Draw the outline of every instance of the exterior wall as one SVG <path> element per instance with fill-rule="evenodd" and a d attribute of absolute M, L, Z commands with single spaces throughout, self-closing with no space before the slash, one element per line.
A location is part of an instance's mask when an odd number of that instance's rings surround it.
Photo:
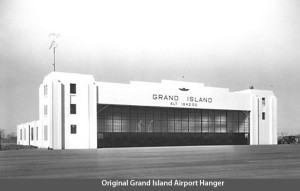
<path fill-rule="evenodd" d="M 96 92 L 96 88 L 93 77 L 89 75 L 73 74 L 61 73 L 57 72 L 53 72 L 46 76 L 43 83 L 39 88 L 43 88 L 46 84 L 48 88 L 48 95 L 46 96 L 40 94 L 40 100 L 42 100 L 42 104 L 47 105 L 49 114 L 44 115 L 44 108 L 40 106 L 40 119 L 44 119 L 41 122 L 43 126 L 48 126 L 48 130 L 49 140 L 44 142 L 44 146 L 56 149 L 70 149 L 93 148 L 97 148 L 97 137 L 90 132 L 96 132 Z M 76 84 L 76 93 L 70 93 L 70 84 Z M 71 104 L 76 104 L 76 114 L 71 114 Z M 71 125 L 76 125 L 76 133 L 72 134 L 71 131 Z"/>
<path fill-rule="evenodd" d="M 203 109 L 239 110 L 251 111 L 249 95 L 243 92 L 229 92 L 229 90 L 224 88 L 204 87 L 203 84 L 199 84 L 186 82 L 169 81 L 163 80 L 162 83 L 134 82 L 129 83 L 131 84 L 121 84 L 102 82 L 97 82 L 98 90 L 98 103 L 101 104 L 129 105 L 146 106 L 171 107 Z M 180 91 L 184 88 L 189 91 Z"/>
<path fill-rule="evenodd" d="M 66 96 L 65 103 L 66 103 L 65 110 L 66 108 L 65 115 L 65 144 L 66 148 L 90 148 L 90 128 L 95 128 L 91 126 L 96 124 L 89 123 L 94 120 L 90 117 L 90 108 L 95 108 L 95 113 L 97 109 L 91 105 L 96 105 L 96 102 L 92 104 L 89 95 L 93 93 L 90 91 L 89 86 L 94 86 L 91 84 L 87 85 L 83 83 L 77 82 L 77 93 L 73 95 L 69 95 L 70 89 L 66 86 Z M 77 104 L 76 105 L 77 114 L 70 114 L 70 104 L 67 103 Z M 76 134 L 71 134 L 70 128 L 72 124 L 77 125 Z"/>
<path fill-rule="evenodd" d="M 88 98 L 88 102 L 89 106 L 88 111 L 88 118 L 89 124 L 88 122 L 89 128 L 88 136 L 89 136 L 88 148 L 97 148 L 97 88 L 95 84 L 93 83 L 94 84 L 89 84 L 88 89 L 88 94 L 89 92 Z"/>
<path fill-rule="evenodd" d="M 50 129 L 51 141 L 52 142 L 51 147 L 56 149 L 60 149 L 64 148 L 65 144 L 64 145 L 64 140 L 65 124 L 63 123 L 64 115 L 64 106 L 65 108 L 64 101 L 64 86 L 61 82 L 56 80 L 52 82 L 52 95 L 53 99 L 52 106 L 52 128 Z"/>
<path fill-rule="evenodd" d="M 251 96 L 250 97 L 251 102 L 250 131 L 250 144 L 253 145 L 277 144 L 277 100 L 272 91 L 258 90 L 253 89 L 249 90 L 241 91 Z M 263 114 L 264 113 L 265 117 L 263 120 Z M 262 101 L 264 97 L 265 101 Z"/>
<path fill-rule="evenodd" d="M 42 134 L 39 121 L 31 121 L 33 122 L 29 122 L 21 124 L 17 126 L 17 144 L 22 145 L 30 145 L 34 146 L 41 147 L 41 134 Z M 22 134 L 21 132 L 22 130 Z"/>
<path fill-rule="evenodd" d="M 250 111 L 250 144 L 254 145 L 277 144 L 277 101 L 272 91 L 258 90 L 254 89 L 235 92 L 231 92 L 227 89 L 223 88 L 206 87 L 202 84 L 166 80 L 162 80 L 162 83 L 132 82 L 129 84 L 119 84 L 102 82 L 98 82 L 98 104 L 149 106 L 184 108 L 209 109 L 222 110 L 233 110 Z M 264 105 L 262 103 L 262 98 L 265 98 Z M 265 119 L 262 119 L 263 112 L 265 115 Z M 179 91 L 183 88 L 188 91 Z M 206 98 L 211 101 L 202 101 Z M 117 96 L 110 96 L 112 95 L 119 95 Z M 157 97 L 161 95 L 160 99 Z"/>
<path fill-rule="evenodd" d="M 52 83 L 43 83 L 45 84 L 41 84 L 39 88 L 39 116 L 42 133 L 41 140 L 41 148 L 46 148 L 50 146 L 49 127 L 50 129 L 51 124 L 51 120 L 50 119 L 52 115 L 52 113 L 50 112 L 52 109 L 52 105 L 48 104 L 52 99 Z M 46 89 L 47 93 L 44 93 L 44 88 L 47 87 Z M 45 114 L 45 111 L 46 109 L 47 114 Z M 45 109 L 45 106 L 48 107 Z"/>
<path fill-rule="evenodd" d="M 53 72 L 44 78 L 43 82 L 39 88 L 39 120 L 32 122 L 21 124 L 17 126 L 18 134 L 18 144 L 29 145 L 34 145 L 41 148 L 66 149 L 86 149 L 97 148 L 97 104 L 108 105 L 122 105 L 162 107 L 200 109 L 245 111 L 250 112 L 250 145 L 277 144 L 277 100 L 272 91 L 256 90 L 253 89 L 235 92 L 231 92 L 225 88 L 206 87 L 201 83 L 196 83 L 176 81 L 164 80 L 160 83 L 139 82 L 133 81 L 129 84 L 122 84 L 102 82 L 95 82 L 93 76 L 89 75 Z M 71 104 L 76 104 L 76 114 L 70 114 Z M 70 93 L 70 84 L 76 84 L 76 93 Z M 71 133 L 71 125 L 76 125 L 76 133 Z M 32 141 L 29 135 L 31 130 L 31 126 L 34 132 Z M 265 113 L 265 119 L 262 119 L 262 113 Z M 265 98 L 264 105 L 262 103 L 262 98 Z"/>
<path fill-rule="evenodd" d="M 272 123 L 271 127 L 272 129 L 270 135 L 271 137 L 272 135 L 272 144 L 277 144 L 277 99 L 274 95 L 271 100 L 272 100 L 272 115 L 273 113 L 272 118 Z"/>
<path fill-rule="evenodd" d="M 89 75 L 73 74 L 53 72 L 46 76 L 39 88 L 39 121 L 21 124 L 17 126 L 18 136 L 18 144 L 25 145 L 33 145 L 42 148 L 65 149 L 78 149 L 97 148 L 97 108 L 96 85 L 93 77 Z M 38 139 L 29 140 L 29 126 L 38 126 Z M 74 94 L 70 93 L 70 84 L 76 84 L 76 93 Z M 70 112 L 71 104 L 76 104 L 76 114 L 71 114 Z M 76 134 L 71 133 L 71 125 L 76 125 Z M 22 129 L 22 138 L 20 135 Z"/>
<path fill-rule="evenodd" d="M 23 145 L 29 145 L 29 138 L 28 133 L 29 129 L 28 126 L 29 128 L 29 123 L 24 123 L 19 125 L 18 125 L 17 129 L 18 135 L 18 139 L 17 137 L 18 144 Z"/>

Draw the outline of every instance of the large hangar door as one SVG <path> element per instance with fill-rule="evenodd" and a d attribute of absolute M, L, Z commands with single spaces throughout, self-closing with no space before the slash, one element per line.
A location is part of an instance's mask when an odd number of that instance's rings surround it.
<path fill-rule="evenodd" d="M 98 148 L 105 147 L 125 147 L 156 146 L 211 145 L 245 145 L 249 144 L 249 129 L 250 125 L 249 118 L 249 111 L 210 110 L 199 109 L 171 108 L 146 107 L 138 106 L 102 105 L 98 103 L 97 108 L 97 132 Z"/>

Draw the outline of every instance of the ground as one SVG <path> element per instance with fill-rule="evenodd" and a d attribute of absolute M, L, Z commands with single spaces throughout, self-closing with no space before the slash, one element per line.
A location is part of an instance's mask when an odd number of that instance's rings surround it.
<path fill-rule="evenodd" d="M 89 178 L 105 179 L 112 178 L 120 179 L 147 178 L 208 178 L 244 179 L 249 178 L 253 179 L 270 178 L 300 178 L 300 145 L 274 145 L 272 146 L 198 146 L 176 147 L 153 147 L 125 148 L 108 148 L 89 150 L 43 150 L 39 149 L 21 150 L 0 151 L 0 178 Z"/>
<path fill-rule="evenodd" d="M 15 143 L 1 143 L 0 151 L 3 150 L 1 151 L 6 150 L 12 150 L 27 149 L 34 149 L 38 148 L 34 146 L 22 145 L 18 145 Z"/>

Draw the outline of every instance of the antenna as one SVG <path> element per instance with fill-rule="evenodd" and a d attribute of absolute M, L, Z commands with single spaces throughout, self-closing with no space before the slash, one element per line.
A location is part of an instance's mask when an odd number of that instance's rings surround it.
<path fill-rule="evenodd" d="M 58 45 L 57 41 L 56 41 L 60 35 L 61 34 L 56 33 L 58 34 L 54 33 L 50 33 L 48 37 L 52 38 L 52 42 L 49 48 L 50 50 L 52 47 L 53 51 L 53 57 L 54 55 L 53 60 L 54 58 L 53 62 L 54 72 L 55 72 L 56 63 L 55 62 L 55 51 Z"/>

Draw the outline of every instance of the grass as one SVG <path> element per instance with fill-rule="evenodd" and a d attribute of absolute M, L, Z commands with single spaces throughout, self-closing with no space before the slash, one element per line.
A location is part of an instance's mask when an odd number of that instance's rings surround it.
<path fill-rule="evenodd" d="M 14 150 L 29 149 L 37 149 L 37 147 L 33 146 L 22 145 L 18 145 L 15 143 L 1 143 L 1 146 L 0 151 L 9 150 Z"/>

